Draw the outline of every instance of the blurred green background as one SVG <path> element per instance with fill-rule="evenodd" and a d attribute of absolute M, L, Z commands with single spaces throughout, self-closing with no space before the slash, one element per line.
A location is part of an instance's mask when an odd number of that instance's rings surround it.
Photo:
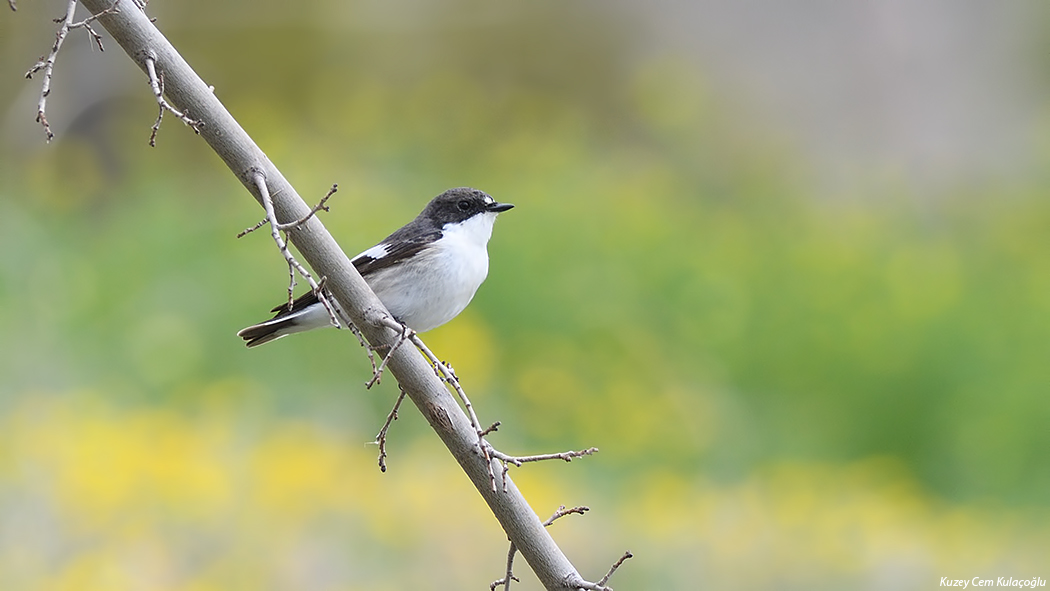
<path fill-rule="evenodd" d="M 611 580 L 617 589 L 929 589 L 942 578 L 1050 577 L 1050 213 L 1047 8 L 1014 4 L 706 2 L 430 2 L 155 2 L 148 7 L 160 27 L 309 202 L 340 184 L 324 221 L 351 255 L 374 244 L 449 186 L 471 185 L 518 206 L 496 224 L 488 280 L 463 316 L 425 337 L 432 348 L 455 365 L 484 422 L 504 422 L 492 441 L 504 451 L 525 454 L 598 446 L 602 453 L 576 462 L 511 471 L 541 517 L 563 504 L 592 507 L 551 527 L 570 559 L 593 581 L 627 548 L 636 554 Z M 413 409 L 391 428 L 389 472 L 380 474 L 372 441 L 397 393 L 391 380 L 367 392 L 368 362 L 353 336 L 333 329 L 248 351 L 234 335 L 283 298 L 286 268 L 266 235 L 233 238 L 262 212 L 203 142 L 168 116 L 153 150 L 146 145 L 156 109 L 142 75 L 108 37 L 102 54 L 77 30 L 59 57 L 48 114 L 58 137 L 48 146 L 33 119 L 40 82 L 21 75 L 50 45 L 63 2 L 24 2 L 0 18 L 0 588 L 29 590 L 482 589 L 502 575 L 507 545 L 495 520 Z M 540 588 L 522 562 L 520 589 Z"/>

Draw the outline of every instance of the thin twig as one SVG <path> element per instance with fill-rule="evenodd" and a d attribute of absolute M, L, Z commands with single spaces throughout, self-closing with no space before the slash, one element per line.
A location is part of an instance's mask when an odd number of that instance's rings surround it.
<path fill-rule="evenodd" d="M 285 224 L 270 224 L 278 230 L 284 231 L 286 236 L 289 231 L 298 227 L 303 224 L 321 210 L 330 211 L 326 204 L 327 200 L 337 191 L 337 184 L 333 184 L 329 191 L 309 213 L 299 220 Z M 293 259 L 289 259 L 290 254 L 285 246 L 281 246 L 282 242 L 278 242 L 279 247 L 282 248 L 282 253 L 287 253 L 285 257 L 289 267 L 288 302 L 288 310 L 293 307 L 297 265 Z M 326 298 L 319 298 L 329 314 L 331 323 L 338 328 L 344 324 L 351 327 L 351 322 L 344 317 L 342 325 L 337 317 L 330 300 Z M 269 215 L 253 226 L 246 229 L 237 234 L 237 239 L 257 230 L 272 221 Z M 355 327 L 355 332 L 361 342 L 366 343 Z M 317 287 L 311 282 L 314 292 L 319 291 Z M 372 359 L 373 369 L 375 369 L 374 359 Z M 159 125 L 160 116 L 155 126 Z M 369 357 L 373 358 L 370 350 Z"/>
<path fill-rule="evenodd" d="M 507 485 L 506 478 L 511 465 L 518 467 L 525 463 L 558 459 L 569 462 L 576 458 L 594 454 L 599 451 L 597 447 L 593 447 L 583 450 L 525 456 L 512 456 L 499 451 L 486 442 L 483 443 L 486 448 L 486 458 L 492 457 L 498 460 L 502 465 L 502 473 L 501 475 L 504 493 L 507 489 Z"/>
<path fill-rule="evenodd" d="M 287 302 L 286 306 L 289 311 L 293 309 L 295 296 L 294 296 L 296 284 L 297 286 L 294 263 L 288 262 L 288 269 L 289 281 L 287 289 Z M 285 241 L 287 241 L 287 235 L 285 235 Z"/>
<path fill-rule="evenodd" d="M 327 193 L 311 211 L 300 219 L 284 224 L 275 224 L 276 231 L 285 231 L 285 241 L 287 242 L 288 232 L 304 224 L 320 210 L 331 211 L 325 204 L 330 197 L 337 191 L 337 185 L 333 184 Z M 288 288 L 288 310 L 292 310 L 294 303 L 294 295 L 296 284 L 296 266 L 292 260 L 288 260 L 289 283 Z M 341 327 L 329 299 L 320 299 L 329 315 L 332 326 Z M 238 234 L 238 238 L 258 229 L 264 224 L 272 221 L 269 218 L 262 220 L 253 227 L 247 229 Z M 318 292 L 320 288 L 312 284 L 314 292 Z M 159 125 L 160 116 L 155 126 Z M 345 322 L 348 326 L 350 321 Z M 163 114 L 163 108 L 160 113 Z"/>
<path fill-rule="evenodd" d="M 463 404 L 471 421 L 471 425 L 479 436 L 479 444 L 485 430 L 481 428 L 479 420 L 470 401 L 462 387 L 454 370 L 449 364 L 440 361 L 418 336 L 413 335 L 412 341 L 434 365 L 436 373 L 437 371 L 446 383 L 451 385 Z"/>
<path fill-rule="evenodd" d="M 300 219 L 286 224 L 277 224 L 278 229 L 286 232 L 296 228 L 305 223 L 319 211 L 329 212 L 330 208 L 326 204 L 329 198 L 338 190 L 338 184 L 333 184 L 326 195 L 312 208 L 310 212 Z M 238 239 L 260 228 L 270 220 L 264 218 L 252 227 L 248 228 L 237 234 Z"/>
<path fill-rule="evenodd" d="M 573 451 L 525 456 L 511 456 L 494 449 L 492 451 L 492 455 L 501 461 L 509 463 L 519 467 L 524 463 L 549 460 L 560 459 L 569 462 L 576 458 L 593 454 L 599 451 L 595 446 L 581 451 Z"/>
<path fill-rule="evenodd" d="M 411 334 L 411 340 L 431 363 L 443 381 L 451 385 L 464 405 L 473 427 L 478 436 L 477 445 L 489 468 L 490 485 L 493 491 L 497 491 L 496 476 L 491 464 L 494 457 L 503 464 L 502 474 L 503 490 L 507 490 L 506 478 L 510 463 L 520 468 L 523 463 L 556 459 L 567 461 L 597 452 L 599 450 L 593 447 L 585 450 L 526 456 L 511 456 L 498 451 L 485 440 L 484 436 L 492 432 L 498 426 L 498 422 L 487 429 L 481 429 L 479 421 L 471 403 L 451 366 L 439 360 L 435 355 L 416 334 Z M 397 322 L 387 318 L 386 325 L 396 330 Z"/>
<path fill-rule="evenodd" d="M 387 468 L 385 460 L 387 456 L 386 449 L 386 443 L 387 433 L 393 421 L 398 420 L 398 410 L 402 402 L 406 396 L 405 390 L 399 386 L 400 393 L 392 409 L 388 415 L 384 424 L 380 431 L 377 435 L 375 441 L 379 448 L 379 453 L 378 462 L 381 472 L 385 473 Z"/>
<path fill-rule="evenodd" d="M 488 467 L 490 486 L 493 492 L 497 490 L 495 474 L 492 465 L 492 459 L 489 452 L 492 447 L 485 441 L 484 435 L 489 431 L 481 428 L 480 423 L 471 403 L 462 387 L 454 370 L 450 365 L 439 360 L 436 356 L 417 335 L 413 335 L 412 340 L 416 346 L 432 364 L 439 376 L 447 383 L 451 385 L 461 401 L 470 419 L 472 427 L 477 435 L 477 445 Z"/>
<path fill-rule="evenodd" d="M 104 50 L 100 36 L 91 26 L 91 22 L 103 15 L 116 12 L 116 5 L 80 21 L 73 21 L 77 3 L 76 0 L 70 0 L 67 6 L 67 11 L 63 17 L 54 21 L 60 25 L 50 52 L 46 57 L 41 57 L 36 64 L 26 72 L 25 77 L 30 80 L 34 74 L 42 70 L 44 74 L 40 96 L 38 100 L 38 108 L 36 121 L 42 125 L 48 142 L 52 140 L 54 136 L 46 116 L 46 103 L 51 89 L 54 67 L 58 54 L 70 30 L 78 28 L 84 28 L 95 42 L 100 50 Z M 17 10 L 15 0 L 9 0 L 9 5 L 13 10 Z"/>
<path fill-rule="evenodd" d="M 324 279 L 320 285 L 310 273 L 292 254 L 288 248 L 287 241 L 281 238 L 271 197 L 264 175 L 256 170 L 251 176 L 253 183 L 258 191 L 266 214 L 266 219 L 271 228 L 271 236 L 276 244 L 289 267 L 291 276 L 289 288 L 290 297 L 295 284 L 295 270 L 299 273 L 308 283 L 328 313 L 333 326 L 340 327 L 340 323 L 337 316 L 337 312 L 322 288 Z M 288 305 L 291 307 L 291 298 Z"/>
<path fill-rule="evenodd" d="M 257 223 L 253 226 L 246 229 L 237 234 L 236 238 L 241 238 L 248 234 L 257 230 L 267 223 L 269 221 L 264 218 Z"/>
<path fill-rule="evenodd" d="M 345 324 L 358 339 L 360 344 L 366 351 L 367 355 L 372 367 L 373 374 L 375 374 L 378 370 L 375 360 L 373 349 L 359 329 L 349 319 L 344 316 L 343 319 Z"/>
<path fill-rule="evenodd" d="M 150 85 L 158 105 L 158 116 L 151 128 L 149 143 L 151 147 L 156 147 L 156 138 L 165 111 L 169 111 L 178 118 L 193 129 L 195 133 L 200 134 L 200 128 L 204 125 L 203 121 L 194 119 L 172 106 L 164 97 L 164 82 L 163 71 L 158 74 L 154 57 L 149 56 L 145 60 Z"/>
<path fill-rule="evenodd" d="M 441 361 L 425 344 L 413 330 L 409 336 L 414 345 L 419 349 L 430 362 L 436 374 L 445 382 L 451 384 L 464 406 L 470 419 L 472 427 L 477 435 L 477 445 L 488 466 L 491 487 L 493 492 L 497 491 L 495 475 L 489 453 L 491 446 L 486 443 L 483 436 L 490 431 L 481 428 L 479 421 L 471 403 L 451 366 Z M 380 321 L 383 325 L 396 331 L 404 332 L 405 326 L 390 317 L 383 317 Z M 380 370 L 385 366 L 385 360 L 389 358 L 389 353 L 381 365 Z M 393 348 L 401 345 L 400 339 Z M 373 376 L 373 381 L 377 380 L 377 376 Z"/>
<path fill-rule="evenodd" d="M 511 581 L 520 582 L 518 578 L 513 575 L 513 563 L 517 549 L 514 543 L 510 542 L 509 546 L 506 571 L 504 578 L 495 581 L 490 584 L 490 591 L 495 591 L 496 587 L 503 585 L 505 591 L 509 591 Z M 556 520 L 567 515 L 574 514 L 583 515 L 585 512 L 591 510 L 586 506 L 577 506 L 567 510 L 562 504 L 557 511 L 547 520 L 543 524 L 544 527 L 548 527 Z M 618 562 L 613 569 L 619 566 Z M 606 578 L 607 581 L 609 575 Z"/>
<path fill-rule="evenodd" d="M 333 184 L 326 195 L 304 216 L 300 219 L 286 224 L 278 224 L 278 229 L 285 232 L 297 228 L 305 223 L 319 211 L 322 210 L 326 212 L 330 211 L 329 207 L 325 205 L 328 200 L 338 189 L 337 184 Z"/>
<path fill-rule="evenodd" d="M 104 49 L 101 36 L 92 28 L 90 24 L 92 21 L 105 14 L 111 13 L 116 11 L 116 5 L 97 15 L 93 15 L 79 22 L 73 24 L 70 28 L 84 28 L 92 40 L 94 41 L 100 52 L 105 50 Z"/>
<path fill-rule="evenodd" d="M 424 343 L 416 333 L 410 336 L 413 343 L 424 355 L 431 363 L 441 378 L 452 386 L 463 403 L 471 420 L 472 426 L 479 435 L 483 432 L 473 407 L 460 384 L 453 368 L 449 365 L 441 361 Z M 386 325 L 392 327 L 388 322 Z"/>
<path fill-rule="evenodd" d="M 518 578 L 513 575 L 513 562 L 517 549 L 514 543 L 510 542 L 509 546 L 506 571 L 503 579 L 496 580 L 490 584 L 490 591 L 494 591 L 496 587 L 503 585 L 505 591 L 509 591 L 510 587 L 511 581 L 520 582 Z"/>
<path fill-rule="evenodd" d="M 295 258 L 288 249 L 286 241 L 280 237 L 279 224 L 276 219 L 272 199 L 264 175 L 260 172 L 254 172 L 252 178 L 255 186 L 261 195 L 267 221 L 271 229 L 271 236 L 277 245 L 287 263 L 297 269 L 308 282 L 312 288 L 316 289 L 317 285 L 312 276 Z"/>
<path fill-rule="evenodd" d="M 394 343 L 380 347 L 383 348 L 389 347 L 389 351 L 382 359 L 378 367 L 375 368 L 371 379 L 365 383 L 366 389 L 369 389 L 381 381 L 381 377 L 389 361 L 396 350 L 410 338 L 415 336 L 415 331 L 405 325 L 398 323 L 400 326 L 400 331 L 397 338 Z"/>
<path fill-rule="evenodd" d="M 404 382 L 409 396 L 421 408 L 450 417 L 447 424 L 432 424 L 453 456 L 461 464 L 503 528 L 518 545 L 518 549 L 533 565 L 538 578 L 546 588 L 573 588 L 570 584 L 582 579 L 573 565 L 544 528 L 534 528 L 538 520 L 521 493 L 514 487 L 505 494 L 495 494 L 489 488 L 476 462 L 480 459 L 472 449 L 477 434 L 466 430 L 467 425 L 455 404 L 450 405 L 444 384 L 425 373 L 434 367 L 427 367 L 417 355 L 399 355 L 391 364 L 390 371 Z M 194 105 L 194 116 L 204 117 L 215 130 L 201 134 L 254 195 L 262 201 L 253 175 L 244 173 L 257 170 L 263 173 L 271 191 L 283 191 L 280 210 L 298 212 L 291 219 L 309 209 L 266 156 L 186 63 L 179 57 L 174 48 L 140 11 L 129 9 L 101 20 L 103 25 L 121 41 L 123 47 L 136 63 L 143 64 L 143 57 L 152 50 L 173 60 L 160 62 L 172 96 L 185 96 L 188 104 Z M 390 339 L 391 335 L 374 321 L 374 311 L 383 308 L 340 251 L 338 245 L 325 228 L 311 224 L 309 232 L 295 231 L 293 235 L 301 257 L 321 273 L 331 277 L 333 291 L 345 296 L 343 303 L 370 339 Z M 91 10 L 97 13 L 113 5 L 112 0 L 79 0 Z"/>
<path fill-rule="evenodd" d="M 626 551 L 612 566 L 606 575 L 598 581 L 597 585 L 600 587 L 605 585 L 618 568 L 628 559 L 632 558 L 633 554 L 629 551 Z"/>
<path fill-rule="evenodd" d="M 574 514 L 584 515 L 584 514 L 591 509 L 587 506 L 577 506 L 567 510 L 564 505 L 561 505 L 557 511 L 547 520 L 542 524 L 546 527 L 550 525 L 555 521 L 567 515 Z"/>

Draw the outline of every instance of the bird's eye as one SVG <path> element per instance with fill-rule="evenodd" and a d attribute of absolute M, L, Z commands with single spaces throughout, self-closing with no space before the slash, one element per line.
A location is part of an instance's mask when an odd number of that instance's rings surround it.
<path fill-rule="evenodd" d="M 461 211 L 466 212 L 472 209 L 472 203 L 467 200 L 462 200 L 457 203 L 457 208 Z"/>

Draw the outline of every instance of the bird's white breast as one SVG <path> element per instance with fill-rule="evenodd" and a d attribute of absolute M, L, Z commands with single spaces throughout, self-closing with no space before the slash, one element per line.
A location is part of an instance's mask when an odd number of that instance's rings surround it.
<path fill-rule="evenodd" d="M 491 235 L 496 213 L 482 213 L 458 224 L 447 224 L 442 230 L 443 236 L 425 251 L 405 262 L 376 272 L 367 281 L 393 315 L 416 331 L 423 332 L 444 324 L 460 313 L 469 303 L 487 275 L 488 267 L 487 243 Z"/>

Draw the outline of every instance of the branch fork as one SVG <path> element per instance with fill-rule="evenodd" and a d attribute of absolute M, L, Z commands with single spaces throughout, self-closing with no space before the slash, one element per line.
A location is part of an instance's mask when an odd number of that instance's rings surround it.
<path fill-rule="evenodd" d="M 311 224 L 309 233 L 295 231 L 301 221 L 285 227 L 276 220 L 274 198 L 283 216 L 310 218 L 320 209 L 310 210 L 294 189 L 217 98 L 215 94 L 141 10 L 144 0 L 78 0 L 95 15 L 78 23 L 73 18 L 77 0 L 70 0 L 50 54 L 27 73 L 31 75 L 43 70 L 45 79 L 38 105 L 38 119 L 50 140 L 53 136 L 46 120 L 46 102 L 57 53 L 69 30 L 88 27 L 99 15 L 110 15 L 99 22 L 148 77 L 160 111 L 178 109 L 182 120 L 195 116 L 207 121 L 208 131 L 200 135 L 264 207 L 270 234 L 289 267 L 290 287 L 294 287 L 296 275 L 304 277 L 325 304 L 335 325 L 341 320 L 365 341 L 386 342 L 392 339 L 383 324 L 372 321 L 386 311 L 326 229 L 321 224 Z M 547 531 L 505 472 L 503 492 L 498 491 L 494 473 L 499 461 L 514 463 L 544 459 L 568 460 L 584 452 L 570 452 L 518 458 L 499 453 L 484 440 L 496 425 L 483 429 L 451 366 L 440 362 L 416 335 L 402 328 L 395 328 L 403 341 L 412 341 L 430 363 L 416 355 L 387 355 L 380 366 L 394 375 L 406 395 L 428 418 L 450 452 L 486 502 L 520 554 L 527 559 L 543 586 L 549 590 L 584 589 L 607 591 L 606 581 L 627 556 L 620 560 L 599 583 L 585 581 Z M 317 283 L 288 250 L 288 238 L 294 234 L 298 254 L 323 276 Z M 385 466 L 386 435 L 400 408 L 400 401 L 391 412 L 384 430 L 377 439 Z M 328 292 L 339 298 L 340 308 L 334 308 Z M 371 347 L 365 348 L 378 374 Z M 448 389 L 450 383 L 456 394 L 450 399 Z M 512 573 L 504 584 L 513 580 Z"/>
<path fill-rule="evenodd" d="M 390 350 L 376 369 L 371 380 L 365 386 L 370 387 L 379 381 L 381 374 L 393 352 L 408 339 L 419 349 L 431 364 L 439 378 L 445 383 L 452 386 L 468 414 L 472 427 L 477 435 L 476 449 L 484 458 L 487 463 L 491 490 L 497 492 L 497 481 L 492 459 L 498 460 L 502 467 L 501 476 L 503 493 L 507 491 L 507 474 L 511 465 L 519 467 L 524 463 L 557 459 L 569 462 L 576 458 L 596 453 L 599 448 L 593 447 L 583 450 L 525 456 L 512 456 L 495 449 L 484 437 L 496 431 L 500 425 L 498 421 L 486 428 L 482 428 L 474 409 L 451 365 L 440 360 L 425 344 L 416 332 L 386 315 L 380 320 L 383 325 L 399 333 L 398 339 L 390 346 Z"/>
<path fill-rule="evenodd" d="M 389 349 L 378 366 L 375 365 L 374 358 L 372 358 L 373 372 L 373 376 L 365 385 L 366 389 L 370 389 L 376 384 L 380 382 L 383 373 L 389 361 L 396 350 L 406 342 L 415 337 L 417 333 L 406 325 L 393 319 L 388 316 L 384 316 L 384 325 L 398 333 L 396 340 L 391 344 L 387 344 L 368 348 L 371 350 Z"/>
<path fill-rule="evenodd" d="M 575 451 L 571 450 L 563 452 L 525 456 L 512 456 L 499 451 L 485 440 L 486 452 L 486 457 L 493 458 L 500 462 L 502 466 L 502 489 L 505 493 L 507 489 L 507 475 L 511 466 L 520 467 L 525 463 L 558 459 L 569 462 L 577 458 L 593 454 L 599 451 L 597 447 L 591 447 L 583 450 Z M 495 478 L 493 474 L 492 485 L 495 486 Z"/>
<path fill-rule="evenodd" d="M 328 313 L 333 326 L 338 328 L 342 326 L 337 311 L 326 294 L 323 286 L 326 278 L 322 277 L 320 282 L 316 281 L 311 274 L 295 257 L 289 249 L 287 240 L 281 237 L 280 231 L 288 232 L 299 227 L 321 210 L 329 211 L 325 203 L 338 188 L 334 183 L 330 190 L 310 212 L 302 218 L 286 224 L 278 223 L 274 209 L 271 195 L 262 171 L 252 170 L 250 174 L 251 181 L 258 192 L 265 211 L 266 217 L 256 225 L 246 229 L 237 235 L 239 239 L 269 223 L 271 230 L 271 236 L 285 260 L 289 268 L 288 309 L 293 307 L 296 272 L 306 280 Z"/>
<path fill-rule="evenodd" d="M 164 76 L 162 71 L 158 73 L 155 56 L 151 55 L 145 58 L 145 64 L 151 88 L 158 105 L 159 113 L 151 129 L 149 144 L 152 148 L 156 146 L 156 139 L 165 111 L 169 111 L 178 118 L 193 129 L 196 134 L 200 135 L 200 128 L 204 126 L 204 122 L 190 117 L 170 104 L 164 97 Z"/>
<path fill-rule="evenodd" d="M 605 576 L 596 583 L 586 581 L 578 577 L 574 580 L 566 580 L 566 587 L 572 589 L 582 589 L 594 591 L 614 591 L 611 587 L 606 586 L 607 582 L 621 565 L 628 559 L 634 557 L 630 551 L 626 551 L 612 566 Z M 509 545 L 505 577 L 492 582 L 489 587 L 490 591 L 495 591 L 497 587 L 503 586 L 504 591 L 510 591 L 511 581 L 520 582 L 518 578 L 513 575 L 513 562 L 518 549 L 512 540 Z M 590 508 L 586 506 L 577 506 L 567 510 L 562 504 L 557 511 L 541 525 L 548 527 L 555 521 L 567 515 L 574 514 L 584 515 Z"/>
<path fill-rule="evenodd" d="M 70 30 L 84 28 L 101 52 L 104 51 L 101 36 L 92 28 L 91 23 L 101 16 L 117 12 L 115 5 L 79 21 L 74 21 L 77 0 L 69 0 L 65 16 L 54 20 L 60 25 L 56 33 L 55 40 L 48 55 L 42 57 L 26 72 L 25 77 L 30 80 L 33 75 L 42 70 L 44 72 L 41 92 L 39 96 L 36 121 L 42 125 L 48 144 L 54 137 L 46 116 L 46 104 L 50 91 L 54 68 L 57 56 Z M 15 0 L 9 0 L 9 5 L 12 10 L 17 10 Z"/>

